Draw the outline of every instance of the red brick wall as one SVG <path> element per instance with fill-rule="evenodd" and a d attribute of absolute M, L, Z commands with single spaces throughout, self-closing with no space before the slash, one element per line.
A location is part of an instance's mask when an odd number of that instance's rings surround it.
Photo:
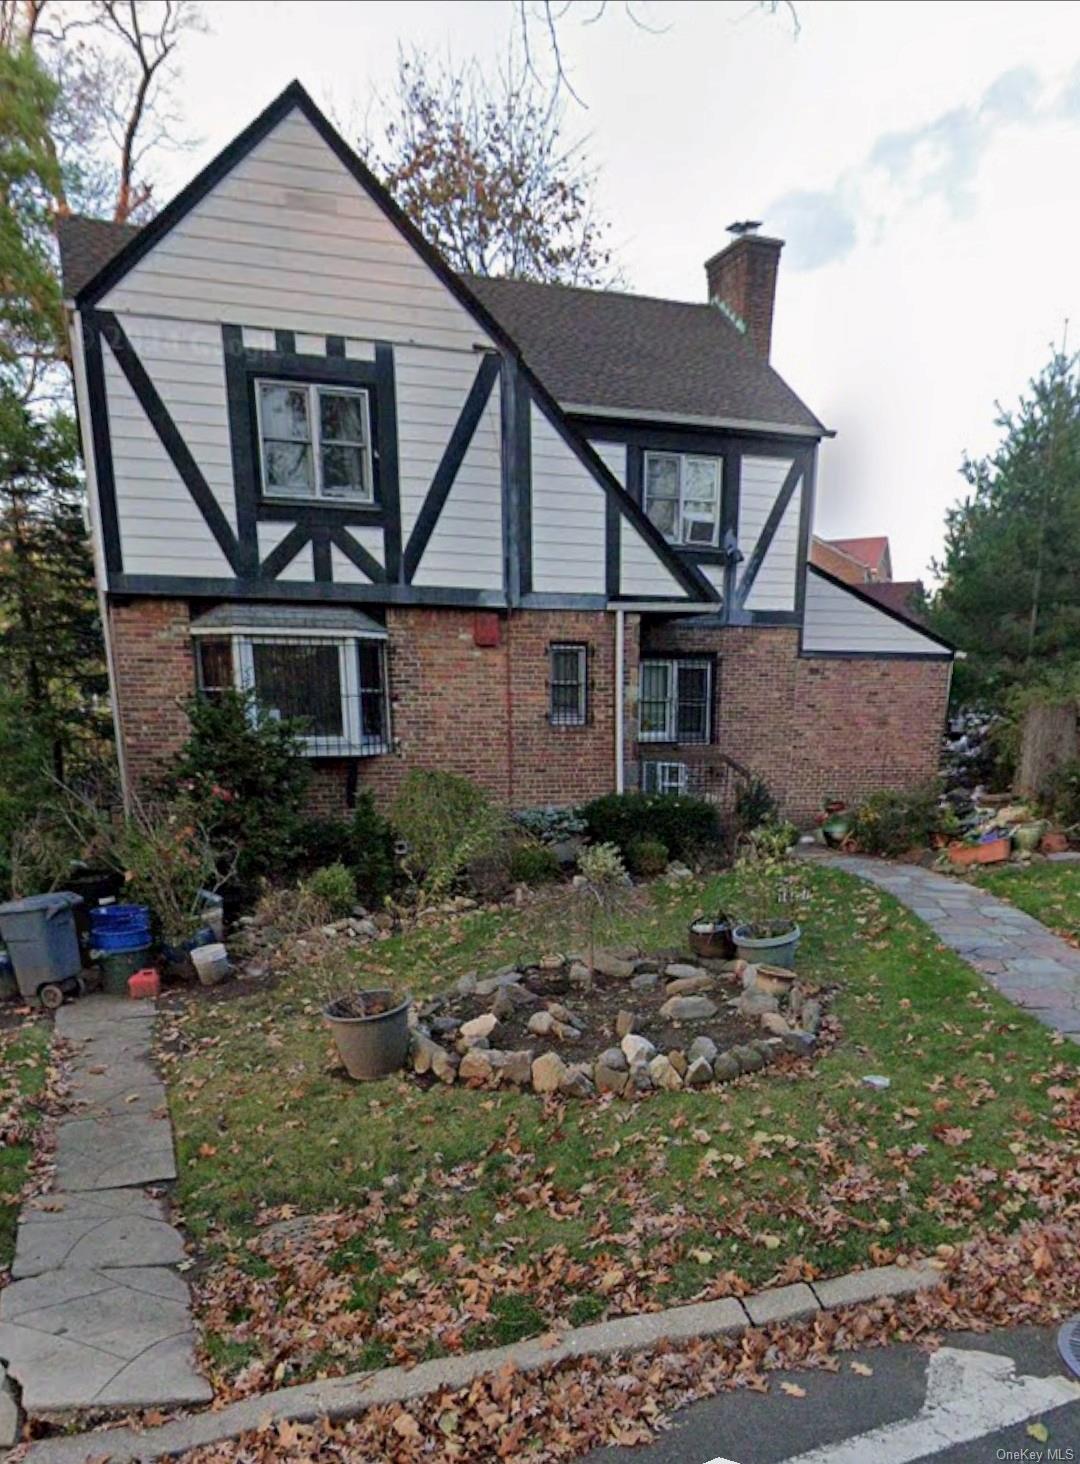
<path fill-rule="evenodd" d="M 110 604 L 109 619 L 119 717 L 129 779 L 137 785 L 151 778 L 180 747 L 187 736 L 188 722 L 182 705 L 195 691 L 195 671 L 188 602 L 168 599 L 142 599 Z"/>
<path fill-rule="evenodd" d="M 803 822 L 819 811 L 826 792 L 852 800 L 882 788 L 903 789 L 932 778 L 938 769 L 948 690 L 948 662 L 930 660 L 799 658 L 797 629 L 785 627 L 692 629 L 668 623 L 645 628 L 642 654 L 674 652 L 717 655 L 714 695 L 714 747 L 680 747 L 678 758 L 691 764 L 715 762 L 722 751 L 765 780 L 789 817 Z M 675 755 L 661 744 L 645 744 L 646 756 Z"/>

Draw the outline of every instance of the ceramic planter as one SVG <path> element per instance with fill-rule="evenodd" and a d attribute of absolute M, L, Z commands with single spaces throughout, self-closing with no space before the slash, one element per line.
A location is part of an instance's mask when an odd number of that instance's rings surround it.
<path fill-rule="evenodd" d="M 1040 851 L 1045 854 L 1063 853 L 1068 852 L 1069 843 L 1065 834 L 1059 831 L 1051 831 L 1044 834 L 1040 844 Z"/>
<path fill-rule="evenodd" d="M 733 939 L 731 922 L 727 919 L 716 921 L 699 920 L 691 923 L 688 934 L 690 948 L 700 959 L 732 960 L 736 953 L 735 944 Z"/>
<path fill-rule="evenodd" d="M 739 957 L 754 965 L 767 964 L 789 970 L 794 970 L 795 958 L 801 936 L 801 929 L 796 922 L 788 922 L 789 928 L 781 933 L 768 937 L 755 937 L 750 934 L 750 928 L 744 925 L 736 925 L 732 933 Z"/>
<path fill-rule="evenodd" d="M 377 1080 L 400 1070 L 405 1061 L 409 1043 L 408 1015 L 410 1002 L 408 997 L 400 1000 L 389 990 L 366 990 L 330 1003 L 324 1008 L 324 1016 L 334 1035 L 342 1061 L 351 1077 L 359 1081 Z M 376 1008 L 371 1015 L 357 1015 L 365 1006 Z"/>

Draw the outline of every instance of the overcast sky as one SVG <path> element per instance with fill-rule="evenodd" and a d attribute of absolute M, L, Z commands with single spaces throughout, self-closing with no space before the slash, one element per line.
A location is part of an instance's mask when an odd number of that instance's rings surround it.
<path fill-rule="evenodd" d="M 571 105 L 568 124 L 584 135 L 601 174 L 601 198 L 629 285 L 645 293 L 703 299 L 705 258 L 726 242 L 725 226 L 735 218 L 756 217 L 788 241 L 781 264 L 773 363 L 838 437 L 823 448 L 816 528 L 828 536 L 889 533 L 897 578 L 923 576 L 941 545 L 944 510 L 964 489 L 957 472 L 963 453 L 982 454 L 995 442 L 995 400 L 1012 403 L 1073 319 L 1072 343 L 1080 347 L 1080 6 L 1063 3 L 884 3 L 880 0 L 799 0 L 799 35 L 784 14 L 769 19 L 748 0 L 635 5 L 652 30 L 634 25 L 616 0 L 596 24 L 580 23 L 595 7 L 573 8 L 560 27 L 566 60 L 587 109 Z M 374 90 L 387 88 L 399 43 L 415 43 L 494 65 L 507 44 L 514 12 L 509 0 L 384 3 L 307 0 L 209 0 L 209 33 L 186 42 L 181 104 L 200 145 L 168 164 L 166 183 L 175 189 L 295 76 L 338 115 L 362 115 Z"/>

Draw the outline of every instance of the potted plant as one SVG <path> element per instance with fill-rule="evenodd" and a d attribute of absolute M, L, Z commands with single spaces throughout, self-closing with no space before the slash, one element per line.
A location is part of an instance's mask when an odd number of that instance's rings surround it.
<path fill-rule="evenodd" d="M 732 933 L 738 956 L 754 964 L 764 963 L 792 970 L 802 931 L 788 911 L 795 892 L 796 880 L 785 857 L 790 843 L 788 829 L 782 827 L 765 835 L 759 830 L 746 841 L 737 865 L 739 876 L 739 914 Z"/>
<path fill-rule="evenodd" d="M 695 955 L 703 959 L 731 960 L 736 953 L 732 930 L 732 919 L 720 909 L 713 919 L 703 917 L 693 920 L 689 927 L 689 944 Z"/>
<path fill-rule="evenodd" d="M 398 996 L 388 989 L 373 989 L 342 995 L 328 1002 L 324 1009 L 324 1016 L 333 1033 L 341 1059 L 351 1078 L 360 1081 L 376 1080 L 400 1070 L 406 1058 L 409 1042 L 408 1017 L 410 998 Z"/>

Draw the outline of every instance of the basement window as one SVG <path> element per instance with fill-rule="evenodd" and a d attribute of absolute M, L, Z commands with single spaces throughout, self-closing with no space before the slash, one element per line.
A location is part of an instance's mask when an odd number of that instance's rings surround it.
<path fill-rule="evenodd" d="M 645 659 L 640 663 L 639 740 L 678 743 L 708 743 L 711 737 L 711 709 L 712 663 L 708 658 L 679 658 L 675 659 Z"/>
<path fill-rule="evenodd" d="M 374 502 L 369 395 L 364 389 L 260 379 L 255 384 L 263 492 L 267 497 L 313 499 L 326 501 L 370 504 Z"/>
<path fill-rule="evenodd" d="M 646 514 L 669 542 L 686 547 L 716 547 L 720 542 L 720 516 L 721 459 L 672 453 L 649 452 L 644 455 L 644 506 Z"/>
<path fill-rule="evenodd" d="M 642 761 L 641 768 L 641 792 L 668 795 L 681 795 L 687 792 L 689 780 L 689 769 L 685 763 L 674 761 Z"/>
<path fill-rule="evenodd" d="M 549 721 L 555 727 L 584 726 L 587 721 L 588 649 L 585 644 L 571 643 L 554 643 L 549 648 L 550 667 L 549 690 Z"/>
<path fill-rule="evenodd" d="M 366 756 L 389 752 L 391 743 L 385 639 L 372 637 L 316 635 L 281 636 L 239 633 L 226 636 L 199 635 L 196 640 L 198 685 L 202 695 L 219 696 L 225 690 L 252 691 L 257 702 L 273 719 L 293 721 L 306 756 Z"/>

